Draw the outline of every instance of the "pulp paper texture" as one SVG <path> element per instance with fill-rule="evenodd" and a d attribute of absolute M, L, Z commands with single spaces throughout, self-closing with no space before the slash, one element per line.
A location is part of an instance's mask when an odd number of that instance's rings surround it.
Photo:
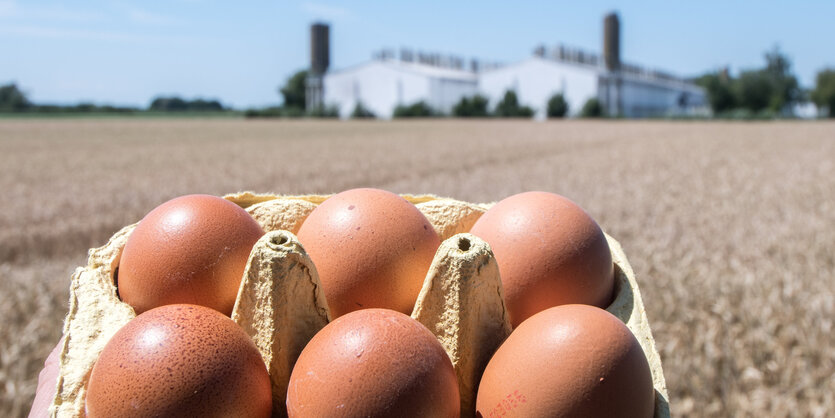
<path fill-rule="evenodd" d="M 312 210 L 329 196 L 323 195 L 283 196 L 245 192 L 224 197 L 248 211 L 267 233 L 254 247 L 242 280 L 232 317 L 254 340 L 270 372 L 273 389 L 275 417 L 284 415 L 284 396 L 292 367 L 306 342 L 331 319 L 315 267 L 294 234 Z M 498 269 L 489 246 L 477 237 L 466 233 L 491 204 L 476 204 L 428 195 L 402 195 L 425 215 L 443 241 L 428 272 L 412 316 L 433 332 L 449 355 L 455 367 L 461 392 L 462 417 L 473 415 L 477 384 L 489 358 L 510 332 Z M 91 249 L 87 266 L 78 268 L 72 277 L 70 293 L 70 308 L 64 324 L 64 343 L 61 349 L 57 393 L 50 411 L 53 416 L 83 417 L 87 382 L 96 359 L 113 334 L 135 316 L 133 309 L 119 300 L 116 285 L 119 255 L 135 225 L 130 225 L 117 232 L 104 247 Z M 661 364 L 635 276 L 619 243 L 607 235 L 616 269 L 616 297 L 607 310 L 622 320 L 638 339 L 650 365 L 656 394 L 655 416 L 666 418 L 670 415 L 666 385 Z"/>

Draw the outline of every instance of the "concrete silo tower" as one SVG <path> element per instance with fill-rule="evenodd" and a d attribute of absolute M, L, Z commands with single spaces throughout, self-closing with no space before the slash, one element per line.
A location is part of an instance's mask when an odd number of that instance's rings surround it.
<path fill-rule="evenodd" d="M 329 30 L 329 25 L 322 23 L 315 23 L 311 25 L 310 38 L 310 42 L 311 62 L 306 84 L 306 108 L 309 110 L 324 107 L 323 75 L 327 72 L 329 65 L 329 51 L 330 47 Z"/>
<path fill-rule="evenodd" d="M 620 49 L 620 25 L 619 18 L 616 12 L 611 12 L 604 17 L 603 26 L 604 26 L 603 41 L 603 58 L 605 69 L 605 74 L 601 80 L 600 98 L 603 106 L 607 114 L 614 116 L 623 115 L 622 85 Z"/>
<path fill-rule="evenodd" d="M 617 71 L 620 67 L 620 27 L 618 15 L 614 12 L 613 12 L 606 15 L 604 19 L 604 34 L 603 45 L 604 59 L 607 70 L 612 71 Z"/>

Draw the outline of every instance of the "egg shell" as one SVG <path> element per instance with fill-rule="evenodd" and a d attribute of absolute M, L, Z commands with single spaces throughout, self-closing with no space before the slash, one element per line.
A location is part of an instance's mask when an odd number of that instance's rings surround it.
<path fill-rule="evenodd" d="M 338 318 L 317 333 L 304 349 L 293 370 L 288 388 L 287 407 L 289 417 L 323 417 L 327 416 L 368 417 L 409 416 L 420 417 L 459 417 L 459 394 L 455 371 L 445 351 L 432 333 L 418 322 L 401 313 L 384 309 L 366 309 L 353 312 Z"/>
<path fill-rule="evenodd" d="M 120 297 L 138 313 L 166 304 L 187 303 L 206 306 L 230 316 L 247 260 L 254 244 L 265 232 L 243 208 L 222 198 L 206 195 L 188 195 L 173 199 L 160 205 L 145 216 L 128 238 L 119 262 L 117 282 Z"/>
<path fill-rule="evenodd" d="M 614 286 L 614 273 L 611 253 L 604 234 L 595 221 L 580 207 L 565 197 L 545 192 L 526 192 L 509 197 L 497 203 L 476 221 L 470 232 L 488 242 L 492 248 L 498 264 L 512 325 L 516 327 L 527 318 L 545 309 L 562 304 L 580 303 L 605 308 L 612 301 Z"/>
<path fill-rule="evenodd" d="M 335 318 L 358 309 L 371 308 L 388 308 L 407 314 L 411 313 L 425 277 L 440 243 L 437 233 L 423 214 L 411 203 L 393 193 L 376 189 L 353 189 L 335 195 L 326 200 L 310 213 L 298 232 L 298 238 L 316 266 L 331 314 Z"/>
<path fill-rule="evenodd" d="M 485 369 L 477 394 L 477 414 L 485 418 L 501 416 L 516 417 L 547 416 L 595 417 L 625 417 L 648 418 L 653 416 L 655 398 L 650 368 L 639 343 L 626 326 L 617 318 L 604 310 L 587 305 L 562 305 L 541 312 L 525 320 L 508 338 L 497 351 Z"/>
<path fill-rule="evenodd" d="M 243 417 L 269 417 L 272 409 L 269 375 L 258 351 L 248 336 L 229 318 L 212 309 L 194 305 L 168 305 L 144 312 L 132 320 L 115 334 L 107 344 L 96 362 L 90 377 L 86 401 L 87 415 L 92 418 L 99 417 L 197 416 L 212 417 L 234 416 Z"/>

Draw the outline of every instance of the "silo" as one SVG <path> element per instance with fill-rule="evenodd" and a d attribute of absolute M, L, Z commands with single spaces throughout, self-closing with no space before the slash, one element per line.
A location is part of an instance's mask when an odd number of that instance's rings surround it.
<path fill-rule="evenodd" d="M 329 25 L 322 23 L 315 23 L 311 25 L 310 52 L 311 50 L 310 72 L 306 80 L 306 107 L 308 111 L 316 109 L 320 109 L 324 107 L 324 88 L 323 77 L 329 66 Z"/>
<path fill-rule="evenodd" d="M 329 25 L 322 23 L 314 23 L 311 27 L 311 71 L 313 74 L 320 75 L 325 73 L 329 66 Z"/>
<path fill-rule="evenodd" d="M 605 88 L 602 95 L 601 94 L 604 108 L 609 115 L 622 115 L 624 107 L 623 105 L 624 99 L 622 95 L 622 81 L 620 71 L 621 67 L 620 50 L 620 29 L 619 18 L 616 12 L 611 12 L 604 17 L 603 56 L 604 65 L 609 74 L 605 78 Z"/>
<path fill-rule="evenodd" d="M 620 67 L 620 36 L 619 19 L 617 13 L 613 12 L 606 15 L 604 19 L 604 39 L 603 52 L 606 68 L 610 71 L 617 71 Z"/>

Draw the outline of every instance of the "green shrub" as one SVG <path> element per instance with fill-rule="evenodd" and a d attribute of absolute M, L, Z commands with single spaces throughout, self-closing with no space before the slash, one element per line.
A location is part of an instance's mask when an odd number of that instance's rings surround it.
<path fill-rule="evenodd" d="M 494 111 L 495 116 L 502 117 L 510 117 L 529 118 L 533 116 L 534 112 L 532 108 L 525 106 L 520 106 L 516 93 L 512 90 L 508 90 L 501 101 L 497 105 Z"/>
<path fill-rule="evenodd" d="M 581 111 L 581 117 L 586 118 L 599 118 L 604 116 L 604 111 L 602 106 L 600 102 L 597 98 L 589 98 L 585 103 Z"/>
<path fill-rule="evenodd" d="M 552 118 L 562 118 L 566 116 L 568 112 L 568 105 L 562 93 L 557 93 L 550 98 L 547 104 L 547 117 Z"/>
<path fill-rule="evenodd" d="M 440 116 L 440 113 L 431 108 L 426 102 L 421 100 L 410 105 L 399 105 L 394 109 L 393 118 L 410 118 L 429 117 Z"/>
<path fill-rule="evenodd" d="M 480 95 L 476 95 L 472 97 L 463 97 L 453 108 L 453 115 L 457 117 L 489 117 L 488 106 L 488 99 Z"/>
<path fill-rule="evenodd" d="M 190 100 L 185 100 L 179 97 L 173 96 L 171 97 L 158 97 L 153 100 L 149 106 L 149 110 L 165 112 L 172 111 L 221 111 L 225 110 L 218 100 L 206 100 L 202 99 Z M 85 105 L 89 107 L 94 107 L 91 105 Z M 82 103 L 81 107 L 86 106 Z"/>
<path fill-rule="evenodd" d="M 370 110 L 365 107 L 361 101 L 358 101 L 355 106 L 349 117 L 359 119 L 368 118 L 376 118 L 376 115 Z"/>
<path fill-rule="evenodd" d="M 284 109 L 279 106 L 270 107 L 259 109 L 249 109 L 244 112 L 244 116 L 247 118 L 278 118 L 284 116 Z"/>

